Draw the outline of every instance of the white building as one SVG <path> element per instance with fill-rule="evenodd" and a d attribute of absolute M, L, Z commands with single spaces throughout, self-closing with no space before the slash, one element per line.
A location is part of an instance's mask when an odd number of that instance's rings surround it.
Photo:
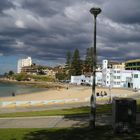
<path fill-rule="evenodd" d="M 103 76 L 102 79 L 102 85 L 108 87 L 121 87 L 136 88 L 140 89 L 140 71 L 132 70 L 128 70 L 118 69 L 108 68 L 108 62 L 107 60 L 103 60 L 103 64 L 102 75 Z"/>
<path fill-rule="evenodd" d="M 132 78 L 130 79 L 131 81 L 130 82 L 130 86 L 131 84 L 133 89 L 134 88 L 140 89 L 140 71 L 137 71 L 133 70 L 132 73 Z"/>
<path fill-rule="evenodd" d="M 80 75 L 78 76 L 71 76 L 71 83 L 74 84 L 80 85 L 85 82 L 86 82 L 86 78 L 85 75 Z"/>
<path fill-rule="evenodd" d="M 90 76 L 86 77 L 85 75 L 80 75 L 78 76 L 71 76 L 71 83 L 73 84 L 82 85 L 80 84 L 85 84 L 92 85 L 93 81 L 93 76 L 88 77 Z M 102 85 L 102 72 L 98 71 L 97 73 L 96 71 L 96 77 L 95 81 L 96 85 Z"/>
<path fill-rule="evenodd" d="M 102 76 L 103 78 L 102 73 L 101 71 L 96 71 L 96 75 L 95 80 L 96 85 L 100 85 L 101 87 L 102 83 Z M 92 81 L 93 83 L 93 80 Z M 91 84 L 92 84 L 92 83 L 91 82 Z"/>
<path fill-rule="evenodd" d="M 108 68 L 108 60 L 103 60 L 102 67 L 102 71 L 96 71 L 96 77 L 95 81 L 96 85 L 101 85 L 107 87 L 118 87 L 135 88 L 140 89 L 140 71 L 132 70 L 124 70 L 124 66 L 122 65 L 121 64 L 118 68 L 118 65 L 114 67 L 110 68 Z M 85 83 L 83 84 L 88 84 L 92 85 L 93 80 L 93 76 L 89 77 L 85 77 L 84 75 L 79 75 L 81 76 L 71 76 L 71 83 L 73 83 L 79 85 Z"/>
<path fill-rule="evenodd" d="M 108 68 L 108 60 L 103 60 L 102 66 L 103 64 L 102 71 L 102 86 L 106 86 L 109 87 L 112 80 L 111 77 L 111 72 L 112 74 L 111 69 Z"/>
<path fill-rule="evenodd" d="M 110 85 L 114 87 L 121 87 L 121 83 L 122 73 L 120 69 L 112 69 L 110 75 L 111 78 Z"/>
<path fill-rule="evenodd" d="M 27 66 L 31 66 L 32 65 L 32 61 L 31 57 L 28 57 L 24 59 L 20 59 L 18 60 L 17 69 L 17 73 L 20 73 L 22 68 L 23 67 Z"/>

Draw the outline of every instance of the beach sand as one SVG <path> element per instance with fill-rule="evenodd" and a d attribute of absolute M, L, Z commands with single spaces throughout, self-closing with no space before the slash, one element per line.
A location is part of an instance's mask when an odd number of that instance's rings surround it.
<path fill-rule="evenodd" d="M 2 97 L 1 96 L 0 101 L 32 101 L 49 100 L 53 100 L 74 99 L 78 99 L 78 102 L 84 102 L 91 97 L 92 92 L 92 88 L 91 87 L 81 86 L 69 86 L 68 90 L 67 88 L 50 89 L 45 91 L 33 93 L 31 94 L 25 94 L 17 95 L 13 97 Z M 113 88 L 115 89 L 111 89 L 111 92 L 112 96 L 117 96 L 128 97 L 132 96 L 136 94 L 134 91 L 126 89 L 121 89 Z M 96 93 L 99 92 L 100 94 L 101 90 L 103 93 L 105 90 L 109 97 L 109 94 L 110 92 L 108 88 L 96 87 Z"/>

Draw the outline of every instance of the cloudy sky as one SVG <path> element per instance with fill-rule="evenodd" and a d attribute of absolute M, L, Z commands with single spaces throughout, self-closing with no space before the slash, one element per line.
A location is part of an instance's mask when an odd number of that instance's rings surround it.
<path fill-rule="evenodd" d="M 99 7 L 102 9 L 102 13 L 98 16 L 97 21 L 97 45 L 98 61 L 105 59 L 120 61 L 136 58 L 140 58 L 140 4 L 139 0 L 0 0 L 0 73 L 11 70 L 16 70 L 16 66 L 18 58 L 23 58 L 27 56 L 31 56 L 34 62 L 38 64 L 42 64 L 52 66 L 65 63 L 65 55 L 68 50 L 72 52 L 76 48 L 80 49 L 81 59 L 85 57 L 86 48 L 92 46 L 93 34 L 93 16 L 89 13 L 90 8 L 95 7 Z"/>

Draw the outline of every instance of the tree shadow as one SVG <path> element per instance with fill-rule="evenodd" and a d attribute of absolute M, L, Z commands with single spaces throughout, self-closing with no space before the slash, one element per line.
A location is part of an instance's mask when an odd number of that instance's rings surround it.
<path fill-rule="evenodd" d="M 24 136 L 23 140 L 140 140 L 140 126 L 137 126 L 136 129 L 135 133 L 127 134 L 128 133 L 122 134 L 117 134 L 119 135 L 114 134 L 112 129 L 111 126 L 97 126 L 96 129 L 92 129 L 88 127 L 76 128 L 65 128 L 49 129 L 45 129 L 34 131 L 33 131 L 29 133 Z"/>
<path fill-rule="evenodd" d="M 113 129 L 111 125 L 101 125 L 101 124 L 95 127 L 97 128 L 94 129 L 89 127 L 89 114 L 83 114 L 83 116 L 76 116 L 80 114 L 77 114 L 74 116 L 65 115 L 64 119 L 68 120 L 69 121 L 77 121 L 71 127 L 67 128 L 66 129 L 64 125 L 64 128 L 60 127 L 62 128 L 43 129 L 38 130 L 27 133 L 24 137 L 23 140 L 140 140 L 140 124 L 137 124 L 136 127 L 135 132 L 131 133 L 114 134 Z M 111 115 L 111 111 L 107 112 L 106 111 L 108 108 L 108 106 L 106 106 L 105 113 L 110 113 L 110 117 Z M 96 115 L 106 115 L 104 114 L 100 114 L 100 110 L 103 111 L 102 108 L 99 107 L 99 114 Z M 139 111 L 140 107 L 140 106 L 137 106 L 137 111 Z M 110 110 L 111 108 L 111 106 L 109 106 Z M 60 122 L 59 122 L 60 124 L 62 123 Z M 87 109 L 86 107 L 85 109 Z M 102 118 L 101 120 L 103 120 Z"/>

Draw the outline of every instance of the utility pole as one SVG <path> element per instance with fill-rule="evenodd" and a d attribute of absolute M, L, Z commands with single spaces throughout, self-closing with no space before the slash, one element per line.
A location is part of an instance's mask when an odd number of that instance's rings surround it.
<path fill-rule="evenodd" d="M 90 11 L 90 13 L 94 15 L 94 45 L 93 52 L 94 50 L 93 55 L 93 76 L 92 89 L 92 93 L 90 102 L 91 106 L 91 111 L 90 118 L 91 116 L 90 121 L 90 125 L 94 127 L 92 128 L 95 128 L 96 111 L 96 95 L 95 90 L 96 82 L 95 84 L 96 76 L 96 65 L 97 61 L 96 52 L 96 19 L 98 14 L 100 14 L 101 10 L 100 8 L 91 8 Z"/>

